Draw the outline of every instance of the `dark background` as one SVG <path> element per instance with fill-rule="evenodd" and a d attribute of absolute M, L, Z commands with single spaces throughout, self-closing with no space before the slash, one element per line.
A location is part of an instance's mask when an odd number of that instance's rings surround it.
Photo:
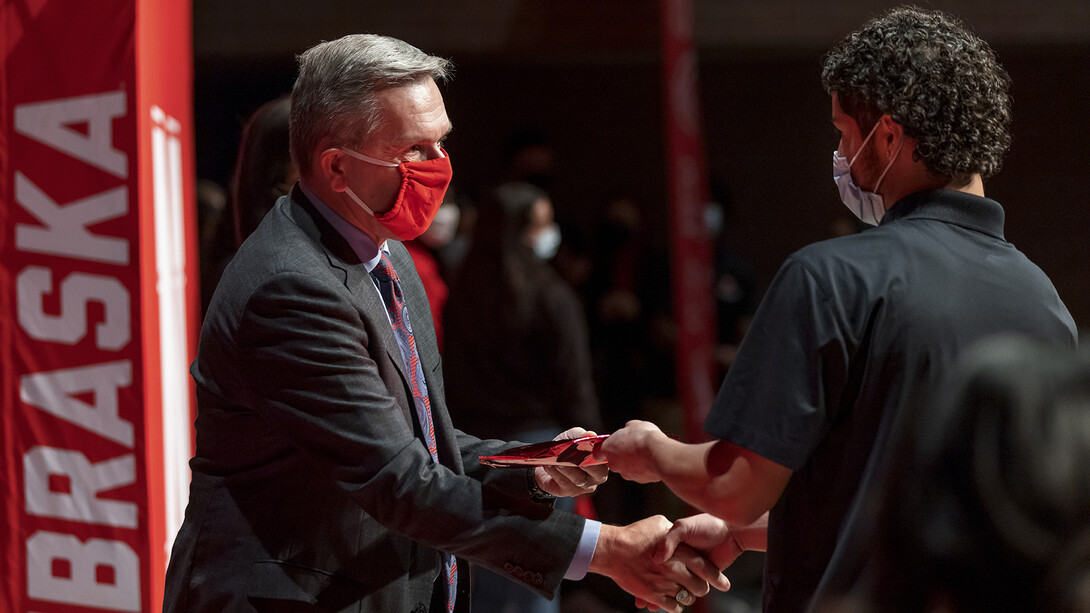
<path fill-rule="evenodd" d="M 653 249 L 669 253 L 659 40 L 659 2 L 650 0 L 419 0 L 411 2 L 343 1 L 194 0 L 196 149 L 198 176 L 228 185 L 241 125 L 259 104 L 290 91 L 297 54 L 317 42 L 361 31 L 395 36 L 455 62 L 455 79 L 443 88 L 447 111 L 456 128 L 447 143 L 458 185 L 473 194 L 499 180 L 504 166 L 503 144 L 515 130 L 538 128 L 554 146 L 559 168 L 552 194 L 560 221 L 589 235 L 607 200 L 626 195 L 639 202 Z M 730 247 L 754 268 L 758 289 L 766 285 L 785 258 L 799 247 L 831 236 L 833 222 L 846 214 L 831 178 L 831 153 L 838 143 L 830 124 L 830 101 L 820 85 L 821 57 L 834 42 L 895 2 L 844 0 L 838 2 L 694 0 L 699 89 L 709 173 L 716 198 L 728 207 L 724 236 Z M 987 195 L 1003 203 L 1007 214 L 1007 237 L 1050 275 L 1085 337 L 1090 327 L 1090 251 L 1083 242 L 1090 232 L 1090 208 L 1085 189 L 1090 172 L 1090 127 L 1090 3 L 1083 1 L 964 0 L 927 3 L 961 17 L 994 47 L 1013 79 L 1014 144 L 1002 172 L 985 185 Z M 748 554 L 730 570 L 736 589 L 708 606 L 718 613 L 757 610 L 760 557 Z M 646 487 L 647 509 L 675 518 L 686 512 L 667 491 Z M 617 602 L 630 602 L 606 581 L 582 583 Z M 651 412 L 661 424 L 677 418 L 676 407 L 668 402 Z"/>
<path fill-rule="evenodd" d="M 294 2 L 194 0 L 195 80 L 198 176 L 227 185 L 243 120 L 262 102 L 289 91 L 295 74 L 294 55 L 315 43 L 355 31 L 398 36 L 431 53 L 451 58 L 457 72 L 443 92 L 455 130 L 448 143 L 458 183 L 470 190 L 484 188 L 498 179 L 503 165 L 502 146 L 513 131 L 526 127 L 540 128 L 556 149 L 559 171 L 553 194 L 560 219 L 577 227 L 592 224 L 606 199 L 627 194 L 641 203 L 653 243 L 668 245 L 660 78 L 658 2 L 647 0 L 594 0 L 358 2 L 322 1 Z M 829 124 L 829 99 L 820 86 L 821 57 L 832 43 L 893 3 L 852 0 L 833 3 L 776 1 L 756 2 L 697 0 L 694 5 L 700 96 L 710 177 L 730 209 L 724 234 L 735 251 L 754 266 L 759 285 L 767 284 L 788 253 L 829 235 L 831 223 L 844 212 L 832 182 L 830 156 L 837 143 Z M 1083 241 L 1090 228 L 1085 184 L 1090 173 L 1090 153 L 1084 144 L 1090 134 L 1090 7 L 1080 0 L 1031 3 L 958 1 L 930 4 L 959 16 L 992 44 L 1014 80 L 1014 145 L 1001 173 L 986 184 L 986 192 L 1007 208 L 1007 236 L 1052 278 L 1084 334 L 1090 324 L 1090 253 Z"/>

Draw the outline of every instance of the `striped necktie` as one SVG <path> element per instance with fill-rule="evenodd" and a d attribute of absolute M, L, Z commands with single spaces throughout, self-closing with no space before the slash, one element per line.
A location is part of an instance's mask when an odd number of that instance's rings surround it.
<path fill-rule="evenodd" d="M 412 394 L 417 416 L 428 449 L 433 461 L 438 463 L 437 447 L 434 430 L 427 387 L 406 305 L 398 277 L 386 253 L 382 251 L 381 260 L 372 272 L 385 302 L 391 323 L 410 382 Z M 453 613 L 456 596 L 457 568 L 455 557 L 444 553 L 444 565 L 447 578 L 447 613 Z"/>

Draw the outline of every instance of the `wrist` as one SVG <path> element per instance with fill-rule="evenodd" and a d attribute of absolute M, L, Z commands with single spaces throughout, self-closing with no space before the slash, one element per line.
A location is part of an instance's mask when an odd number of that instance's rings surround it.
<path fill-rule="evenodd" d="M 732 526 L 728 525 L 728 534 L 735 547 L 739 552 L 743 552 L 747 551 L 747 547 L 745 546 L 744 539 L 739 540 L 738 535 L 739 530 Z"/>
<path fill-rule="evenodd" d="M 531 499 L 540 502 L 552 502 L 557 497 L 542 489 L 539 485 L 536 478 L 536 467 L 529 467 L 527 470 L 527 486 Z"/>
<path fill-rule="evenodd" d="M 609 576 L 610 556 L 615 545 L 619 532 L 617 526 L 608 525 L 603 523 L 600 528 L 598 540 L 588 568 L 588 572 L 606 576 Z"/>

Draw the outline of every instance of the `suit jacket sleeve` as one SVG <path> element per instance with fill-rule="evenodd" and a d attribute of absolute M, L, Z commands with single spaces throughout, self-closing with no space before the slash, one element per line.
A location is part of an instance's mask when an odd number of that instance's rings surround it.
<path fill-rule="evenodd" d="M 240 366 L 254 409 L 313 459 L 340 488 L 381 524 L 416 541 L 503 573 L 511 568 L 540 569 L 527 584 L 547 595 L 557 587 L 574 554 L 584 522 L 583 518 L 534 503 L 509 491 L 515 477 L 504 475 L 479 480 L 462 473 L 462 459 L 498 450 L 506 445 L 498 441 L 479 441 L 454 432 L 442 403 L 435 412 L 436 428 L 445 440 L 457 440 L 456 456 L 436 465 L 414 431 L 405 395 L 387 334 L 389 323 L 372 287 L 330 283 L 320 273 L 288 267 L 258 284 L 249 297 L 237 330 Z M 501 488 L 485 483 L 507 484 Z"/>

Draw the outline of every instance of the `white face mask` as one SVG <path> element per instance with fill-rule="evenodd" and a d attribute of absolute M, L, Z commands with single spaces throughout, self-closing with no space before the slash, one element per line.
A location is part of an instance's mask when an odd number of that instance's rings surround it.
<path fill-rule="evenodd" d="M 858 158 L 867 143 L 875 132 L 879 124 L 876 123 L 861 145 L 854 157 L 849 161 L 846 157 L 840 156 L 837 149 L 833 154 L 833 178 L 838 188 L 841 199 L 845 206 L 863 222 L 873 226 L 878 225 L 886 210 L 883 198 L 879 194 L 862 190 L 854 181 L 850 173 L 850 168 Z M 874 188 L 876 192 L 896 157 L 896 153 L 878 179 Z"/>
<path fill-rule="evenodd" d="M 460 209 L 455 203 L 444 203 L 440 207 L 428 228 L 418 239 L 432 249 L 439 249 L 450 243 L 456 235 L 460 218 Z"/>
<path fill-rule="evenodd" d="M 558 224 L 553 223 L 548 226 L 538 231 L 532 240 L 532 248 L 535 254 L 539 259 L 547 261 L 556 255 L 561 241 L 561 233 Z"/>

